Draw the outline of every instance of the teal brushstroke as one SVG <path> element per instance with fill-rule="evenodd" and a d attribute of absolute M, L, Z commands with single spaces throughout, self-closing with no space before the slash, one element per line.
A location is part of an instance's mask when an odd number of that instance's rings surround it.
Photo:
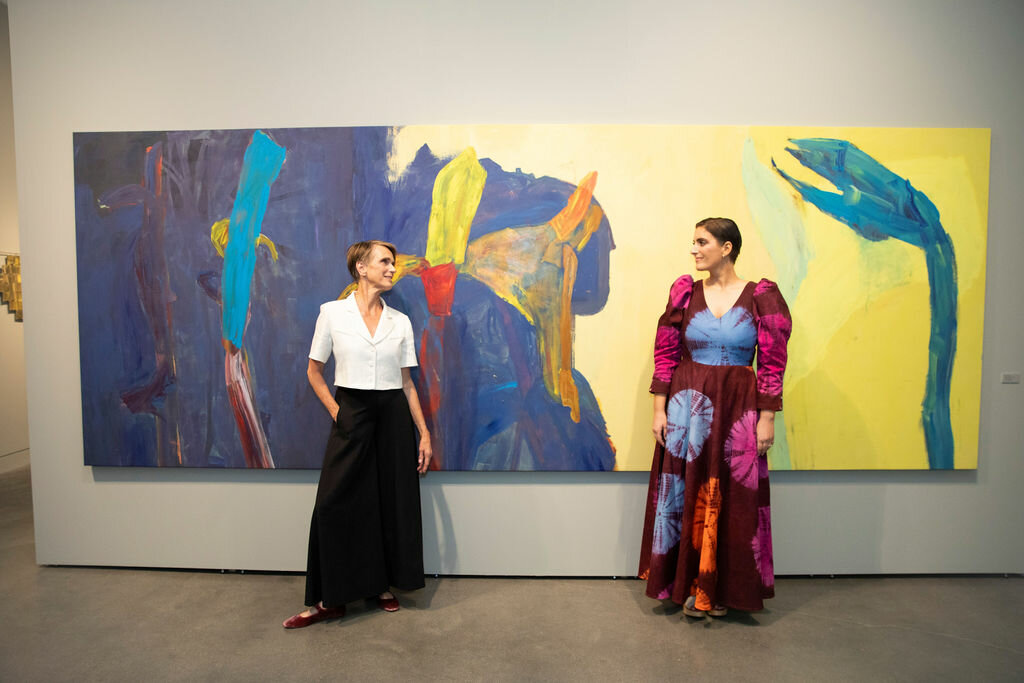
<path fill-rule="evenodd" d="M 236 347 L 241 348 L 249 307 L 252 280 L 256 261 L 256 242 L 261 233 L 261 227 L 268 202 L 271 184 L 275 181 L 284 162 L 286 150 L 261 131 L 256 131 L 245 153 L 238 188 L 229 222 L 228 241 L 225 249 L 222 285 L 222 317 L 223 337 Z"/>
<path fill-rule="evenodd" d="M 785 299 L 792 304 L 796 299 L 801 286 L 807 275 L 809 262 L 815 253 L 808 239 L 804 221 L 789 195 L 781 189 L 773 172 L 759 161 L 752 138 L 745 141 L 742 156 L 742 174 L 748 206 L 752 217 L 777 272 L 777 283 Z M 792 470 L 784 412 L 777 412 L 775 420 L 775 444 L 769 452 L 770 465 L 773 470 Z"/>
<path fill-rule="evenodd" d="M 910 282 L 917 259 L 913 247 L 897 248 L 890 242 L 875 242 L 858 238 L 856 242 L 859 254 L 860 275 L 864 282 L 868 303 L 883 293 L 889 292 L 893 288 Z"/>
<path fill-rule="evenodd" d="M 804 222 L 790 195 L 781 189 L 774 173 L 758 160 L 753 141 L 748 138 L 744 145 L 742 157 L 742 174 L 748 206 L 762 240 L 777 271 L 777 283 L 785 299 L 791 303 L 795 300 L 801 286 L 807 275 L 809 262 L 814 254 L 808 239 Z"/>
<path fill-rule="evenodd" d="M 958 286 L 954 251 L 951 239 L 941 224 L 938 210 L 927 196 L 912 186 L 910 181 L 899 176 L 846 140 L 828 139 L 796 139 L 786 151 L 803 165 L 831 182 L 840 192 L 834 193 L 818 189 L 788 175 L 772 161 L 773 168 L 808 201 L 824 213 L 849 226 L 855 233 L 868 240 L 877 241 L 893 238 L 921 248 L 925 254 L 930 290 L 929 294 L 931 313 L 928 372 L 922 410 L 922 418 L 930 469 L 952 469 L 954 465 L 954 446 L 950 416 L 950 389 L 956 345 Z"/>

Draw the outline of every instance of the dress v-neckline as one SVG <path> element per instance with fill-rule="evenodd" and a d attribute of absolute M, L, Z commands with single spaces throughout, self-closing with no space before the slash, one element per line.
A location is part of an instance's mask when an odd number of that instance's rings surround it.
<path fill-rule="evenodd" d="M 705 294 L 704 280 L 701 280 L 701 294 L 705 307 L 715 320 L 720 321 L 734 309 L 738 304 L 740 300 L 744 295 L 749 285 L 752 284 L 752 281 L 747 281 L 733 302 L 720 316 L 716 315 L 710 306 Z"/>

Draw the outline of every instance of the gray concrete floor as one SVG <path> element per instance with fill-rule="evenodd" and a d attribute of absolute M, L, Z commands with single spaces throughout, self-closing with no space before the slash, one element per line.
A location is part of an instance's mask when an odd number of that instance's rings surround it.
<path fill-rule="evenodd" d="M 28 468 L 0 475 L 0 681 L 282 681 L 359 680 L 542 681 L 550 680 L 651 681 L 701 677 L 713 680 L 848 681 L 975 681 L 1024 680 L 1024 580 L 1020 577 L 779 578 L 776 597 L 761 614 L 733 614 L 721 619 L 694 620 L 643 595 L 643 584 L 637 580 L 460 578 L 428 579 L 426 589 L 399 595 L 405 608 L 390 615 L 363 604 L 350 605 L 347 618 L 286 632 L 279 623 L 302 606 L 303 577 L 293 575 L 54 567 L 35 565 Z"/>

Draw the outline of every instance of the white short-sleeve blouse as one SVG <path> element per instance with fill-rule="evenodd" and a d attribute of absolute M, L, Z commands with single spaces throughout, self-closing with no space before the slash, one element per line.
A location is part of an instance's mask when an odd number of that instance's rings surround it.
<path fill-rule="evenodd" d="M 407 316 L 383 303 L 383 310 L 375 333 L 371 336 L 358 309 L 354 296 L 329 302 L 321 306 L 308 358 L 325 363 L 333 351 L 335 362 L 335 385 L 355 389 L 372 389 L 377 390 L 398 389 L 402 387 L 401 368 L 418 366 L 411 322 Z"/>

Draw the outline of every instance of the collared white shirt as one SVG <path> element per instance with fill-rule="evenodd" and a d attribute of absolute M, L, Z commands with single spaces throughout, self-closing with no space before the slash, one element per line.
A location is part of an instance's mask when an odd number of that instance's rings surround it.
<path fill-rule="evenodd" d="M 382 300 L 383 310 L 375 333 L 371 336 L 359 310 L 354 295 L 344 299 L 328 302 L 321 306 L 314 333 L 309 358 L 319 362 L 326 362 L 333 351 L 335 362 L 335 385 L 355 389 L 387 390 L 402 388 L 401 368 L 418 366 L 411 322 L 406 315 L 387 306 Z"/>

